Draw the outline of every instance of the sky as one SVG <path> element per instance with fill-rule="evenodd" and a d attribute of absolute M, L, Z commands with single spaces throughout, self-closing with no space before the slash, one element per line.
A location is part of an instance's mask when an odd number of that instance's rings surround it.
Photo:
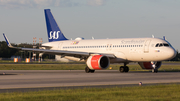
<path fill-rule="evenodd" d="M 133 38 L 152 37 L 152 35 L 158 38 L 166 37 L 166 38 L 172 45 L 176 50 L 180 50 L 179 40 L 180 36 L 180 0 L 0 0 L 0 34 L 5 33 L 11 43 L 17 43 L 15 44 L 24 43 L 33 43 L 33 37 L 36 37 L 37 39 L 42 38 L 43 42 L 48 42 L 47 36 L 47 32 L 44 14 L 44 9 L 50 9 L 58 24 L 67 39 L 74 39 L 77 37 L 82 37 L 86 39 L 91 39 L 93 36 L 95 39 L 112 38 Z M 0 41 L 5 41 L 2 34 L 1 36 Z"/>

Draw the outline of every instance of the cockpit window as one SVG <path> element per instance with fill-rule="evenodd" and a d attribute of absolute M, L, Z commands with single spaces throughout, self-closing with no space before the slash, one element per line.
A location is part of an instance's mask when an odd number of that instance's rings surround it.
<path fill-rule="evenodd" d="M 163 45 L 162 42 L 159 46 L 160 47 L 164 46 Z"/>
<path fill-rule="evenodd" d="M 159 42 L 158 45 L 157 43 L 155 47 L 158 47 L 159 46 Z"/>
<path fill-rule="evenodd" d="M 167 43 L 157 43 L 155 47 L 164 47 L 162 46 L 167 47 L 171 46 Z"/>
<path fill-rule="evenodd" d="M 163 45 L 167 47 L 169 47 L 169 44 L 164 43 Z"/>

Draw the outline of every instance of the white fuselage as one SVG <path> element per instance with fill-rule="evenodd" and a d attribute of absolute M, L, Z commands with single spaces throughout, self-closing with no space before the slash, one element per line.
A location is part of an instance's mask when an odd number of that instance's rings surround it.
<path fill-rule="evenodd" d="M 120 39 L 102 39 L 82 40 L 74 40 L 58 41 L 54 42 L 44 43 L 43 46 L 50 46 L 52 47 L 51 50 L 57 50 L 74 51 L 83 52 L 96 53 L 100 53 L 113 54 L 118 58 L 114 59 L 110 59 L 110 62 L 113 63 L 118 63 L 126 61 L 133 61 L 137 62 L 152 61 L 159 61 L 168 60 L 172 58 L 176 55 L 176 52 L 172 46 L 166 41 L 162 39 L 156 38 L 124 38 Z M 159 46 L 156 45 L 159 44 Z"/>

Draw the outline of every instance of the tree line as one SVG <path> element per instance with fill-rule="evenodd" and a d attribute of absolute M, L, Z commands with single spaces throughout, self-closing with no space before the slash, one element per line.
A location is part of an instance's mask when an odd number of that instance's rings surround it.
<path fill-rule="evenodd" d="M 11 58 L 13 56 L 20 56 L 25 59 L 26 58 L 30 56 L 32 56 L 32 51 L 31 53 L 27 51 L 17 50 L 19 49 L 10 48 L 8 47 L 6 42 L 4 41 L 0 41 L 0 58 Z M 15 44 L 11 43 L 13 46 L 17 47 L 32 48 L 33 48 L 33 45 L 31 44 L 23 43 L 19 44 Z M 46 59 L 55 59 L 55 55 L 43 54 L 43 57 L 41 58 Z M 39 43 L 36 44 L 37 48 L 39 48 Z M 37 53 L 36 57 L 38 58 L 39 54 Z"/>

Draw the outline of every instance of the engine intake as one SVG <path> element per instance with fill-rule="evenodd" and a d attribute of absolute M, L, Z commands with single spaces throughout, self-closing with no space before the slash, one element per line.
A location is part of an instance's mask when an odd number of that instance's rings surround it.
<path fill-rule="evenodd" d="M 109 67 L 110 62 L 108 57 L 107 56 L 99 55 L 93 55 L 95 56 L 91 56 L 88 58 L 86 63 L 89 68 L 89 69 L 94 70 L 99 70 L 97 69 L 101 70 L 99 69 L 105 69 Z"/>

